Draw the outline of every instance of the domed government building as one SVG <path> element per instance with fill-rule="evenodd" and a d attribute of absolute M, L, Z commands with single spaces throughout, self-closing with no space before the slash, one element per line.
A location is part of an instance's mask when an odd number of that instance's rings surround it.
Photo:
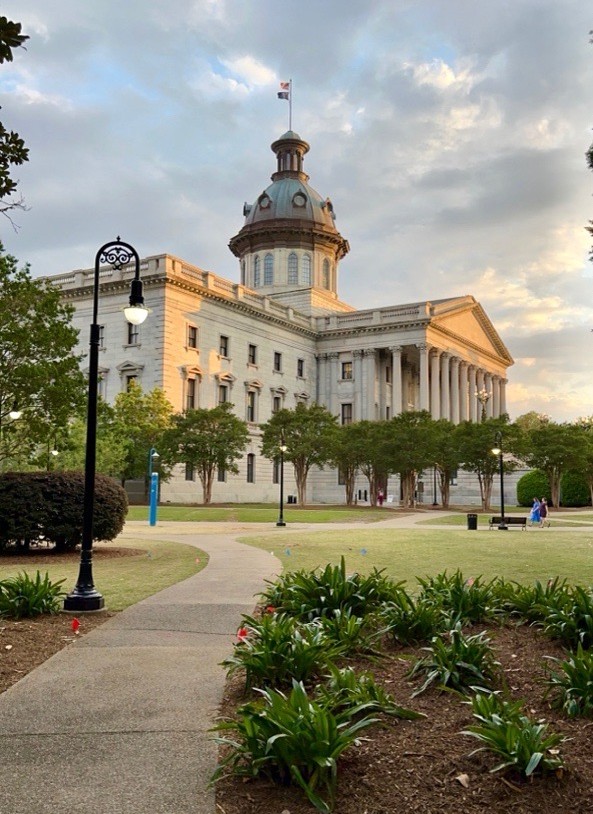
<path fill-rule="evenodd" d="M 361 420 L 386 420 L 403 411 L 425 409 L 434 417 L 453 421 L 480 420 L 482 406 L 476 394 L 484 390 L 490 395 L 484 405 L 488 417 L 506 413 L 505 392 L 508 367 L 514 362 L 481 305 L 470 295 L 359 310 L 338 298 L 339 263 L 351 248 L 337 229 L 333 203 L 313 189 L 302 166 L 310 145 L 291 129 L 271 145 L 277 161 L 271 182 L 251 204 L 244 204 L 244 225 L 228 244 L 240 266 L 240 283 L 229 281 L 171 254 L 154 255 L 140 261 L 145 301 L 152 314 L 141 327 L 127 324 L 122 309 L 128 299 L 133 267 L 100 270 L 100 393 L 109 403 L 134 380 L 146 391 L 160 386 L 177 411 L 231 402 L 237 415 L 249 424 L 250 442 L 236 475 L 221 473 L 213 489 L 213 502 L 272 502 L 278 499 L 277 468 L 260 454 L 260 425 L 281 408 L 293 408 L 299 403 L 322 403 L 344 424 Z M 88 268 L 49 278 L 75 308 L 74 324 L 80 329 L 80 353 L 87 353 L 88 327 L 91 321 L 94 271 Z M 337 471 L 325 468 L 308 476 L 308 503 L 343 503 L 346 496 Z M 199 502 L 202 493 L 195 472 L 179 466 L 170 482 L 162 485 L 162 501 Z M 479 493 L 473 477 L 460 472 L 451 489 L 452 503 L 479 503 Z M 286 467 L 286 494 L 295 493 L 290 465 Z M 363 501 L 369 484 L 361 475 L 356 492 Z M 398 503 L 399 485 L 393 477 L 387 490 Z M 424 501 L 430 502 L 430 476 Z"/>

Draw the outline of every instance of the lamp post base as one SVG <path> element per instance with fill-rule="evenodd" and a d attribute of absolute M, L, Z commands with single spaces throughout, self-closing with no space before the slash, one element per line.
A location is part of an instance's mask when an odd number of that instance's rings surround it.
<path fill-rule="evenodd" d="M 77 613 L 98 611 L 104 608 L 104 597 L 97 591 L 93 589 L 89 591 L 79 591 L 75 588 L 71 593 L 65 597 L 63 610 L 66 612 L 77 612 Z"/>
<path fill-rule="evenodd" d="M 282 527 L 286 526 L 286 522 L 282 519 L 279 519 L 276 524 L 277 527 Z"/>

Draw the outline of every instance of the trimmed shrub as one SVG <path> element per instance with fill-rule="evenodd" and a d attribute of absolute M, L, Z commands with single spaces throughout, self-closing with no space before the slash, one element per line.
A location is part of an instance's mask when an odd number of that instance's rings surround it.
<path fill-rule="evenodd" d="M 561 477 L 560 502 L 563 507 L 582 507 L 591 505 L 591 497 L 588 485 L 585 478 L 582 474 L 574 472 L 567 472 Z"/>
<path fill-rule="evenodd" d="M 81 543 L 83 522 L 84 476 L 82 472 L 26 472 L 26 473 L 0 473 L 0 549 L 11 547 L 27 549 L 30 545 L 42 541 L 53 543 L 56 550 L 71 550 Z M 96 474 L 95 481 L 93 539 L 105 541 L 114 539 L 123 529 L 128 506 L 127 497 L 122 487 L 107 476 Z"/>
<path fill-rule="evenodd" d="M 522 476 L 517 483 L 516 492 L 517 490 L 517 505 L 528 507 L 532 505 L 534 496 L 539 498 L 546 496 L 550 505 L 549 484 L 547 477 L 541 470 L 534 469 Z"/>

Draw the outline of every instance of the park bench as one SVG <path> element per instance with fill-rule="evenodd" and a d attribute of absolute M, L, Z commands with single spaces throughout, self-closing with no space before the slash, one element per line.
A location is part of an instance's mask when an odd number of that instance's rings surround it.
<path fill-rule="evenodd" d="M 527 518 L 523 517 L 505 516 L 504 521 L 508 527 L 513 526 L 519 526 L 525 531 L 527 523 Z M 492 529 L 493 527 L 497 527 L 501 524 L 502 520 L 501 516 L 495 516 L 490 518 L 489 523 L 489 529 Z"/>

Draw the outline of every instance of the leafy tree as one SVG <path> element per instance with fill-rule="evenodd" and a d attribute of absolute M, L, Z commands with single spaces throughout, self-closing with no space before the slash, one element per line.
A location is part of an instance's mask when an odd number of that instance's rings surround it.
<path fill-rule="evenodd" d="M 11 168 L 22 164 L 28 160 L 28 150 L 25 146 L 24 141 L 16 132 L 8 131 L 0 121 L 0 212 L 6 215 L 9 210 L 17 208 L 24 208 L 22 199 L 11 202 L 7 200 L 16 190 L 18 183 L 11 176 Z M 21 24 L 9 20 L 4 16 L 0 16 L 0 64 L 13 61 L 13 50 L 24 45 L 24 42 L 30 38 L 21 34 Z"/>
<path fill-rule="evenodd" d="M 359 447 L 356 443 L 356 424 L 348 424 L 346 425 L 337 425 L 333 441 L 329 463 L 339 470 L 344 481 L 346 496 L 346 505 L 351 506 L 354 502 L 354 498 L 356 475 L 360 468 L 361 455 Z"/>
<path fill-rule="evenodd" d="M 467 421 L 463 422 L 456 427 L 454 432 L 460 455 L 460 461 L 463 469 L 475 473 L 479 481 L 482 509 L 485 511 L 489 510 L 494 476 L 499 472 L 499 464 L 498 457 L 492 453 L 495 442 L 495 432 L 502 432 L 504 439 L 504 452 L 508 453 L 515 452 L 519 444 L 519 431 L 508 423 L 506 417 L 488 419 L 479 423 Z M 516 461 L 507 459 L 503 463 L 504 471 L 511 471 L 517 466 Z"/>
<path fill-rule="evenodd" d="M 0 466 L 27 461 L 38 444 L 45 444 L 58 432 L 66 428 L 69 419 L 83 407 L 85 395 L 84 377 L 79 368 L 80 357 L 74 352 L 79 334 L 71 323 L 73 308 L 61 301 L 60 292 L 45 281 L 31 278 L 28 267 L 18 270 L 16 258 L 5 253 L 0 243 Z M 11 422 L 10 413 L 16 409 L 21 412 L 19 419 Z"/>
<path fill-rule="evenodd" d="M 452 477 L 460 465 L 460 454 L 454 431 L 455 427 L 451 422 L 445 419 L 441 419 L 433 423 L 431 445 L 434 465 L 437 469 L 442 507 L 448 509 L 450 498 L 450 485 Z"/>
<path fill-rule="evenodd" d="M 173 416 L 171 428 L 165 431 L 160 441 L 160 449 L 161 461 L 165 464 L 183 464 L 191 466 L 197 471 L 203 490 L 203 502 L 208 505 L 211 501 L 212 485 L 217 471 L 224 470 L 235 474 L 239 473 L 236 461 L 242 457 L 249 440 L 247 425 L 233 414 L 232 409 L 233 405 L 227 402 L 212 409 L 197 409 Z"/>
<path fill-rule="evenodd" d="M 548 479 L 550 497 L 554 506 L 559 506 L 561 476 L 567 471 L 582 471 L 586 464 L 586 447 L 584 441 L 582 428 L 575 424 L 564 423 L 560 424 L 550 421 L 545 421 L 537 428 L 530 431 L 526 434 L 526 443 L 521 455 L 526 464 L 532 468 L 539 469 L 545 473 Z"/>
<path fill-rule="evenodd" d="M 148 458 L 153 447 L 159 451 L 165 431 L 171 426 L 173 407 L 159 387 L 145 393 L 137 382 L 131 381 L 128 390 L 117 395 L 114 405 L 113 422 L 113 432 L 126 442 L 126 454 L 123 467 L 119 473 L 122 483 L 129 479 L 145 479 L 145 486 L 147 491 Z M 171 474 L 164 462 L 159 459 L 161 479 L 165 480 Z"/>
<path fill-rule="evenodd" d="M 339 458 L 333 458 L 332 463 L 340 466 L 348 485 L 348 475 L 347 466 L 350 461 L 351 489 L 353 498 L 354 478 L 357 469 L 367 478 L 369 485 L 369 501 L 372 506 L 376 506 L 378 489 L 386 483 L 389 473 L 385 442 L 386 438 L 386 422 L 380 422 L 364 420 L 338 428 L 339 432 L 338 437 L 342 450 Z"/>
<path fill-rule="evenodd" d="M 128 442 L 120 433 L 114 422 L 114 409 L 99 398 L 98 407 L 96 447 L 96 472 L 119 479 L 125 468 L 128 455 Z M 58 453 L 50 468 L 61 470 L 84 470 L 86 446 L 86 418 L 78 417 L 71 421 L 66 431 L 58 434 L 55 439 L 55 447 Z M 45 462 L 50 460 L 51 451 L 47 447 L 40 450 L 38 457 L 40 465 L 45 468 Z"/>
<path fill-rule="evenodd" d="M 415 500 L 417 475 L 424 469 L 433 465 L 434 460 L 435 423 L 427 411 L 409 411 L 398 414 L 388 424 L 389 471 L 399 473 L 402 489 L 403 505 L 407 507 L 414 506 Z"/>
<path fill-rule="evenodd" d="M 268 422 L 262 425 L 262 454 L 271 460 L 277 457 L 282 438 L 287 448 L 283 458 L 293 463 L 297 492 L 298 503 L 304 507 L 306 500 L 306 487 L 308 474 L 312 466 L 317 466 L 322 469 L 331 460 L 334 447 L 333 441 L 337 425 L 337 419 L 323 406 L 316 404 L 306 405 L 300 402 L 294 410 L 283 409 L 274 414 Z"/>

